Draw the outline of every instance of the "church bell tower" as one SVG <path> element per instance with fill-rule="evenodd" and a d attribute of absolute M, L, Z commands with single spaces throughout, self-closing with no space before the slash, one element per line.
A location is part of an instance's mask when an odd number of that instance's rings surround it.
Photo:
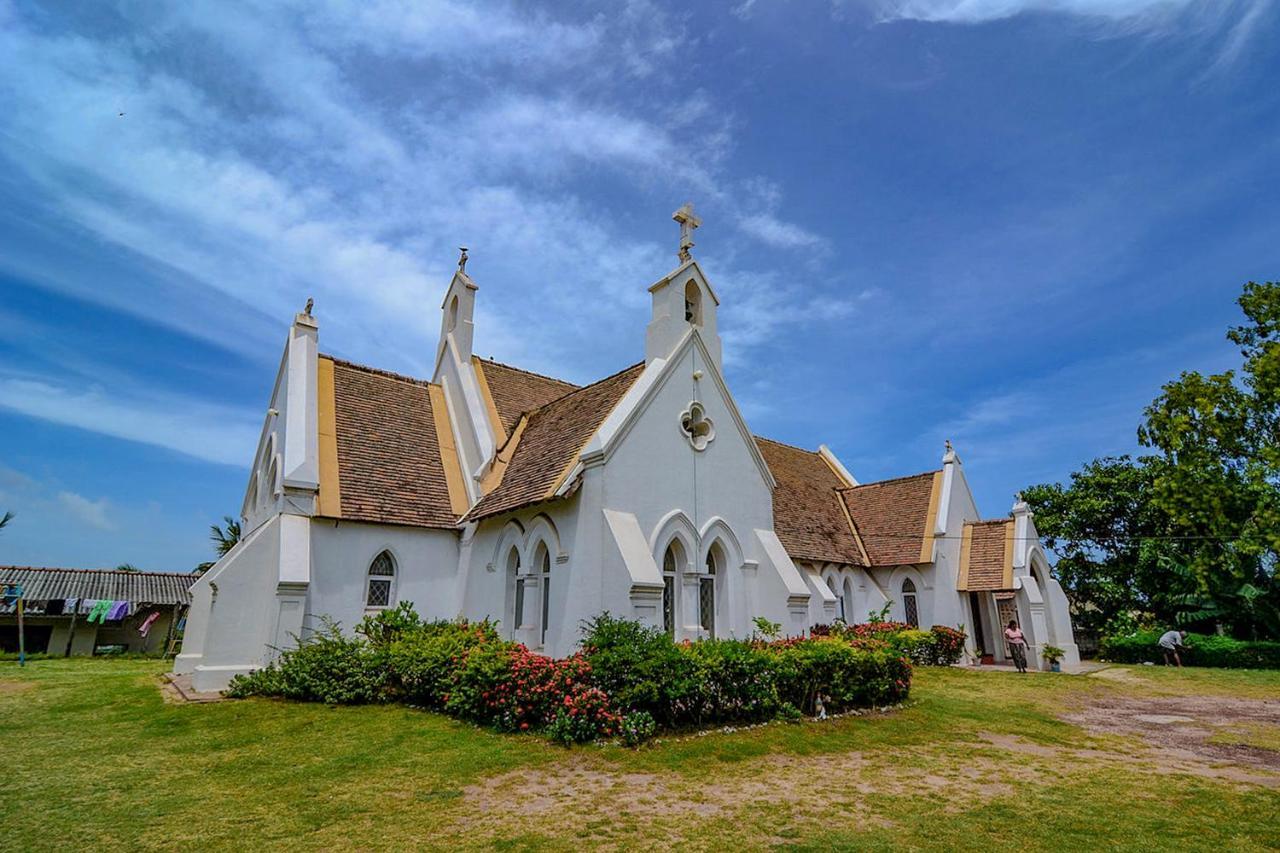
<path fill-rule="evenodd" d="M 691 204 L 686 204 L 673 214 L 673 220 L 682 226 L 678 258 L 681 265 L 649 288 L 652 298 L 652 316 L 646 332 L 646 364 L 669 355 L 691 329 L 695 329 L 712 356 L 717 368 L 721 368 L 721 343 L 716 326 L 716 311 L 719 301 L 697 262 L 691 255 L 693 231 L 702 223 L 694 214 Z"/>

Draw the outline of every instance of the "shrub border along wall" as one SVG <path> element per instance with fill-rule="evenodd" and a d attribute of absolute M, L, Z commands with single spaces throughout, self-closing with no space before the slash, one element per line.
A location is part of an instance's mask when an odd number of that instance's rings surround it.
<path fill-rule="evenodd" d="M 1179 654 L 1183 665 L 1231 668 L 1258 669 L 1280 669 L 1280 641 L 1243 641 L 1216 635 L 1188 634 L 1184 642 L 1188 648 Z M 1129 634 L 1105 637 L 1100 644 L 1100 658 L 1117 663 L 1163 663 L 1163 654 L 1157 644 L 1163 631 L 1138 631 Z"/>
<path fill-rule="evenodd" d="M 582 651 L 563 659 L 550 659 L 500 638 L 492 622 L 422 622 L 409 603 L 365 619 L 352 637 L 343 634 L 332 623 L 261 670 L 233 679 L 228 696 L 258 695 L 341 704 L 400 701 L 506 731 L 535 731 L 566 743 L 618 736 L 633 746 L 659 731 L 780 719 L 899 704 L 909 694 L 913 656 L 924 663 L 937 661 L 940 647 L 963 646 L 963 634 L 944 628 L 929 632 L 904 632 L 892 623 L 880 623 L 878 630 L 858 630 L 863 626 L 815 626 L 814 636 L 799 638 L 675 642 L 662 631 L 604 614 L 584 625 Z"/>

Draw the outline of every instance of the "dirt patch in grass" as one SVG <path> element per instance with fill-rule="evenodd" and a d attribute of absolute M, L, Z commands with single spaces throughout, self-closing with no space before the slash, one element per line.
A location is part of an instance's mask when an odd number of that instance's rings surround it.
<path fill-rule="evenodd" d="M 885 796 L 927 797 L 945 811 L 958 813 L 979 803 L 1007 796 L 1034 775 L 977 754 L 960 767 L 929 750 L 923 759 L 928 768 L 916 771 L 895 767 L 889 755 L 851 752 L 816 755 L 773 755 L 734 765 L 732 772 L 709 780 L 672 773 L 626 772 L 610 768 L 591 755 L 575 755 L 549 768 L 518 770 L 484 780 L 465 789 L 456 826 L 472 838 L 509 834 L 513 821 L 526 833 L 571 825 L 593 828 L 580 838 L 608 842 L 611 827 L 636 823 L 661 824 L 668 843 L 686 827 L 717 820 L 741 825 L 772 809 L 784 808 L 792 825 L 821 827 L 833 811 L 863 827 L 892 827 L 894 822 L 879 810 Z"/>
<path fill-rule="evenodd" d="M 10 695 L 14 695 L 34 689 L 36 685 L 34 682 L 26 681 L 0 681 L 0 696 Z"/>
<path fill-rule="evenodd" d="M 1137 736 L 1151 747 L 1177 757 L 1240 764 L 1280 773 L 1280 752 L 1244 743 L 1225 742 L 1214 736 L 1223 728 L 1257 727 L 1280 728 L 1280 701 L 1209 696 L 1147 697 L 1109 695 L 1095 697 L 1085 706 L 1063 715 L 1063 719 L 1080 726 L 1091 733 Z"/>

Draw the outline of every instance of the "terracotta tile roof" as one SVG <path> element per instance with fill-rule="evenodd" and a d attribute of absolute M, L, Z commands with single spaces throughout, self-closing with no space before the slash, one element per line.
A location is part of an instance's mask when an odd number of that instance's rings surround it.
<path fill-rule="evenodd" d="M 543 406 L 575 390 L 580 387 L 567 382 L 537 374 L 487 359 L 477 359 L 481 364 L 482 370 L 500 419 L 508 435 L 512 432 L 521 415 Z"/>
<path fill-rule="evenodd" d="M 1011 565 L 1011 554 L 1006 552 L 1010 543 L 1007 537 L 1007 531 L 1012 522 L 1009 518 L 991 521 L 971 522 L 965 525 L 959 577 L 961 588 L 971 591 L 991 591 L 1008 589 L 1012 583 L 1011 573 L 1006 572 L 1006 566 Z"/>
<path fill-rule="evenodd" d="M 928 519 L 935 471 L 916 475 L 860 485 L 840 492 L 874 567 L 919 563 Z"/>
<path fill-rule="evenodd" d="M 790 557 L 865 566 L 861 551 L 841 504 L 838 490 L 846 485 L 817 453 L 756 436 L 756 442 L 776 482 L 773 494 L 774 529 Z"/>
<path fill-rule="evenodd" d="M 100 600 L 104 599 L 163 605 L 189 605 L 190 599 L 189 588 L 200 576 L 192 573 L 164 573 L 135 571 L 6 566 L 0 566 L 0 584 L 22 584 L 25 599 L 40 600 L 78 598 Z"/>
<path fill-rule="evenodd" d="M 639 363 L 605 379 L 573 391 L 531 412 L 526 425 L 500 483 L 474 506 L 466 518 L 472 520 L 494 515 L 548 499 L 585 445 L 645 368 Z"/>
<path fill-rule="evenodd" d="M 428 389 L 429 383 L 321 355 L 334 363 L 334 402 L 341 515 L 343 519 L 432 527 L 456 527 L 457 517 L 452 511 Z"/>

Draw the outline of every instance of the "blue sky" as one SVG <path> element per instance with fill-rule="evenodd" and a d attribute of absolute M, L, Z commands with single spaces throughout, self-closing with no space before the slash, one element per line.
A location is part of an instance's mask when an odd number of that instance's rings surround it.
<path fill-rule="evenodd" d="M 690 199 L 703 218 L 695 252 L 719 292 L 728 379 L 755 432 L 811 448 L 826 441 L 863 481 L 932 469 L 952 438 L 986 515 L 1003 515 L 1021 485 L 1064 477 L 1087 458 L 1133 450 L 1142 407 L 1181 369 L 1222 370 L 1235 356 L 1223 338 L 1242 282 L 1276 278 L 1280 253 L 1280 62 L 1274 51 L 1280 7 L 1269 0 L 904 0 L 813 2 L 512 4 L 480 2 L 75 3 L 43 8 L 0 1 L 0 506 L 18 514 L 0 538 L 0 563 L 187 569 L 208 557 L 207 524 L 237 510 L 290 317 L 314 295 L 323 351 L 390 369 L 428 375 L 439 323 L 438 305 L 462 243 L 478 284 L 477 352 L 584 383 L 642 358 L 649 284 L 674 266 L 678 232 L 669 214 Z"/>

